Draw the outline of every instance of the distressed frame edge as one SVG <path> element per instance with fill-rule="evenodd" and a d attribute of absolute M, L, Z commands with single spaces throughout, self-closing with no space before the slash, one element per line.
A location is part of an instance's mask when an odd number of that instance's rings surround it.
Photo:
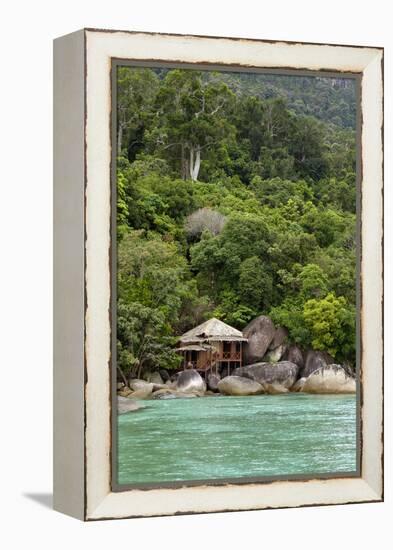
<path fill-rule="evenodd" d="M 201 485 L 194 487 L 186 487 L 190 491 L 201 490 L 197 499 L 187 498 L 192 495 L 181 493 L 182 488 L 174 488 L 170 491 L 179 491 L 179 500 L 184 498 L 194 502 L 194 507 L 184 508 L 180 510 L 175 507 L 171 510 L 165 511 L 153 510 L 142 514 L 136 507 L 128 512 L 121 512 L 119 504 L 114 501 L 113 496 L 122 493 L 109 493 L 95 509 L 86 515 L 85 521 L 94 521 L 116 519 L 129 519 L 173 516 L 215 513 L 222 513 L 301 508 L 328 506 L 342 506 L 367 503 L 376 504 L 383 502 L 383 496 L 372 487 L 362 478 L 351 479 L 343 478 L 344 482 L 348 480 L 353 482 L 351 489 L 353 496 L 349 497 L 345 495 L 337 497 L 340 486 L 340 479 L 325 480 L 325 482 L 338 482 L 335 489 L 336 495 L 329 500 L 326 496 L 322 496 L 320 500 L 309 494 L 299 503 L 292 500 L 288 503 L 277 502 L 271 503 L 246 504 L 237 507 L 226 506 L 222 504 L 213 505 L 210 509 L 206 504 L 207 492 L 217 488 L 207 485 Z M 309 482 L 318 483 L 314 480 L 305 481 L 271 482 L 275 484 L 282 483 L 288 486 L 279 488 L 285 491 L 295 483 L 300 483 L 305 488 Z M 223 490 L 233 489 L 239 487 L 228 483 Z M 259 484 L 244 484 L 249 489 L 253 489 Z M 135 493 L 140 490 L 131 490 L 126 493 Z M 322 482 L 320 486 L 321 491 L 325 490 Z M 116 513 L 112 512 L 116 507 L 120 510 Z M 156 489 L 161 492 L 164 489 Z"/>
<path fill-rule="evenodd" d="M 115 493 L 108 492 L 107 494 L 96 507 L 91 510 L 87 511 L 85 519 L 93 520 L 94 519 L 104 519 L 110 517 L 139 517 L 151 515 L 172 515 L 178 513 L 192 513 L 192 510 L 165 513 L 155 514 L 156 513 L 148 514 L 125 515 L 127 516 L 119 515 L 114 516 L 112 515 L 106 516 L 107 504 L 112 505 L 110 504 L 111 496 L 117 494 Z M 360 478 L 355 481 L 361 482 L 360 483 L 364 489 L 369 489 L 369 496 L 367 502 L 381 501 L 383 499 L 383 478 L 382 480 L 382 485 L 377 487 L 372 487 L 364 478 Z M 304 504 L 300 504 L 299 506 L 307 505 L 308 506 L 312 505 L 337 504 L 344 504 L 344 502 L 331 502 L 327 503 L 324 501 L 311 504 L 310 503 Z M 380 56 L 383 64 L 383 50 L 380 48 L 373 48 L 376 57 Z M 278 505 L 276 506 L 262 505 L 255 508 L 247 508 L 248 510 L 255 509 L 259 509 L 275 507 L 276 508 L 287 507 Z M 214 512 L 225 511 L 220 508 L 216 510 L 210 510 L 207 512 Z M 362 500 L 356 499 L 350 502 L 363 502 Z M 127 493 L 135 493 L 139 491 L 133 490 L 131 491 L 127 491 Z M 194 513 L 203 513 L 204 510 L 194 511 Z M 240 509 L 234 508 L 229 511 L 240 511 Z M 383 467 L 380 472 L 382 479 L 383 477 Z M 381 181 L 381 191 L 383 187 L 383 178 Z M 383 96 L 383 88 L 382 91 L 381 101 Z M 379 264 L 378 269 L 380 270 L 381 266 Z M 351 48 L 346 46 L 344 47 L 349 49 Z M 364 47 L 370 50 L 370 47 Z M 145 33 L 136 33 L 139 34 L 147 34 Z M 264 41 L 256 41 L 260 43 Z M 363 70 L 363 72 L 367 67 L 367 65 Z M 381 74 L 381 82 L 382 80 L 382 72 Z M 283 482 L 275 482 L 279 484 Z M 172 489 L 178 491 L 180 489 Z M 383 299 L 382 294 L 380 299 Z M 301 482 L 305 484 L 308 482 Z M 248 488 L 250 485 L 246 484 Z M 295 505 L 288 505 L 292 507 Z M 381 147 L 383 145 L 381 141 Z M 380 396 L 382 398 L 382 392 Z M 381 449 L 381 450 L 383 454 L 383 449 Z M 293 483 L 292 481 L 287 483 Z M 382 390 L 381 386 L 380 390 Z M 211 487 L 209 487 L 210 491 Z"/>
<path fill-rule="evenodd" d="M 219 40 L 225 40 L 263 43 L 272 44 L 300 45 L 341 47 L 350 48 L 384 50 L 384 46 L 374 45 L 372 46 L 368 45 L 348 44 L 324 42 L 317 42 L 301 41 L 281 39 L 266 39 L 249 37 L 229 36 L 191 34 L 187 33 L 174 33 L 155 31 L 132 30 L 126 29 L 112 29 L 89 27 L 82 29 L 86 32 L 95 33 L 110 33 L 108 34 L 119 33 L 128 34 L 132 35 L 141 34 L 153 36 L 155 35 L 162 36 L 184 38 L 195 38 Z"/>

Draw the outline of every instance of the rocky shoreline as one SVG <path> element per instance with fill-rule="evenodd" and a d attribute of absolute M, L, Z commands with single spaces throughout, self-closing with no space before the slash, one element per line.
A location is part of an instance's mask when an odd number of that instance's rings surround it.
<path fill-rule="evenodd" d="M 191 369 L 180 372 L 175 380 L 150 382 L 146 380 L 138 379 L 131 380 L 128 386 L 118 383 L 118 410 L 119 414 L 137 410 L 143 406 L 140 401 L 159 399 L 167 399 L 209 397 L 224 395 L 229 396 L 249 396 L 265 394 L 288 394 L 292 392 L 300 392 L 316 394 L 333 394 L 356 393 L 356 381 L 354 377 L 349 375 L 342 366 L 334 364 L 323 366 L 315 370 L 305 377 L 298 377 L 299 367 L 294 363 L 285 361 L 274 364 L 270 363 L 259 363 L 238 368 L 230 375 L 217 380 L 217 374 L 208 376 L 207 383 L 196 370 Z M 160 373 L 154 373 L 157 380 Z"/>
<path fill-rule="evenodd" d="M 315 394 L 335 394 L 356 393 L 356 378 L 350 366 L 335 364 L 333 358 L 326 352 L 310 350 L 304 353 L 298 346 L 288 343 L 288 331 L 283 327 L 276 328 L 269 317 L 259 316 L 248 324 L 243 333 L 248 339 L 243 355 L 245 366 L 237 367 L 229 373 L 210 372 L 203 379 L 198 371 L 190 368 L 171 375 L 164 370 L 147 373 L 143 379 L 130 379 L 127 384 L 118 383 L 118 410 L 120 414 L 142 408 L 141 401 L 153 399 L 165 399 L 228 396 L 248 396 L 266 394 L 288 394 L 294 392 L 301 392 Z"/>

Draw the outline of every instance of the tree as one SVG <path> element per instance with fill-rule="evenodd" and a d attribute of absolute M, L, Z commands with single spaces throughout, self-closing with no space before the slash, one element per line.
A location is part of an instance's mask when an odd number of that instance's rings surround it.
<path fill-rule="evenodd" d="M 302 180 L 293 181 L 276 177 L 269 179 L 263 179 L 259 176 L 255 176 L 252 180 L 251 187 L 262 204 L 274 207 L 279 207 L 285 204 L 290 200 L 299 199 L 303 202 L 312 201 L 314 197 L 313 191 L 306 181 Z"/>
<path fill-rule="evenodd" d="M 129 211 L 127 201 L 127 195 L 126 188 L 127 182 L 126 178 L 123 173 L 119 172 L 117 179 L 117 234 L 120 239 L 126 228 L 127 224 L 129 215 Z"/>
<path fill-rule="evenodd" d="M 232 258 L 238 258 L 242 261 L 247 258 L 254 256 L 267 260 L 269 257 L 269 249 L 270 245 L 273 241 L 272 231 L 267 222 L 262 215 L 256 215 L 249 213 L 236 213 L 229 217 L 221 236 L 224 252 L 230 263 Z"/>
<path fill-rule="evenodd" d="M 262 312 L 270 305 L 272 293 L 272 277 L 268 270 L 261 260 L 255 255 L 244 260 L 240 265 L 238 290 L 240 302 L 257 312 Z"/>
<path fill-rule="evenodd" d="M 143 134 L 147 123 L 152 114 L 151 109 L 153 105 L 158 88 L 159 83 L 158 78 L 154 72 L 149 69 L 142 68 L 118 67 L 117 84 L 117 149 L 118 155 L 124 154 L 133 160 L 135 157 L 135 152 L 143 142 Z"/>
<path fill-rule="evenodd" d="M 193 237 L 201 235 L 205 230 L 209 231 L 213 235 L 218 235 L 224 228 L 226 221 L 226 217 L 220 213 L 210 208 L 202 208 L 195 211 L 187 217 L 185 225 L 186 231 L 189 236 Z"/>
<path fill-rule="evenodd" d="M 187 311 L 189 303 L 197 305 L 195 282 L 191 281 L 185 258 L 179 254 L 176 245 L 164 242 L 155 235 L 146 236 L 143 231 L 133 231 L 129 230 L 120 242 L 118 248 L 118 353 L 122 367 L 126 372 L 135 367 L 140 370 L 146 366 L 161 366 L 167 368 L 179 365 L 172 349 L 175 342 L 173 337 L 182 318 L 183 309 Z"/>
<path fill-rule="evenodd" d="M 344 232 L 348 224 L 353 225 L 353 217 L 352 217 L 341 212 L 330 208 L 317 207 L 309 202 L 306 205 L 304 212 L 299 221 L 304 229 L 306 231 L 314 235 L 319 245 L 323 247 L 328 246 L 341 239 Z"/>
<path fill-rule="evenodd" d="M 257 309 L 242 304 L 237 293 L 232 290 L 225 290 L 220 295 L 219 305 L 216 308 L 213 313 L 216 318 L 220 319 L 234 327 L 241 329 L 253 318 L 257 315 Z"/>
<path fill-rule="evenodd" d="M 295 130 L 290 140 L 289 149 L 295 160 L 295 168 L 300 177 L 309 177 L 315 180 L 319 179 L 327 174 L 328 168 L 328 162 L 326 156 L 325 133 L 323 124 L 312 117 L 300 117 L 296 119 L 296 125 Z"/>
<path fill-rule="evenodd" d="M 216 299 L 220 292 L 229 288 L 237 289 L 239 280 L 241 264 L 245 260 L 253 256 L 267 260 L 269 245 L 271 241 L 271 235 L 267 225 L 261 217 L 248 214 L 234 214 L 229 218 L 220 234 L 214 237 L 208 232 L 203 233 L 201 240 L 190 248 L 191 264 L 197 276 L 200 289 L 207 289 Z M 261 277 L 264 281 L 265 288 L 269 288 L 269 268 L 266 267 Z M 269 302 L 271 293 L 267 293 L 265 301 Z"/>
<path fill-rule="evenodd" d="M 315 297 L 320 298 L 326 295 L 328 286 L 328 280 L 326 275 L 323 271 L 318 265 L 314 264 L 306 264 L 301 271 L 298 277 L 300 283 L 300 287 L 301 291 L 303 297 L 308 298 Z"/>
<path fill-rule="evenodd" d="M 354 359 L 355 353 L 355 308 L 349 307 L 344 297 L 336 297 L 334 293 L 329 293 L 325 298 L 308 300 L 304 305 L 304 318 L 306 326 L 309 328 L 311 336 L 311 344 L 315 349 L 328 351 L 333 357 L 343 358 L 348 356 Z"/>
<path fill-rule="evenodd" d="M 344 178 L 337 179 L 336 177 L 325 178 L 316 182 L 313 186 L 316 196 L 321 203 L 334 209 L 347 211 L 352 213 L 356 213 L 356 177 L 354 172 L 347 172 Z"/>
<path fill-rule="evenodd" d="M 240 139 L 245 141 L 249 154 L 250 161 L 258 161 L 260 150 L 265 141 L 264 128 L 262 122 L 264 114 L 264 103 L 258 98 L 254 96 L 245 96 L 239 100 L 239 105 L 234 114 L 234 121 L 238 131 L 238 135 Z"/>
<path fill-rule="evenodd" d="M 127 159 L 123 158 L 118 159 L 117 183 L 118 197 L 118 228 L 123 227 L 125 222 L 130 228 L 139 229 L 154 230 L 166 236 L 167 240 L 181 239 L 185 240 L 184 230 L 178 223 L 195 208 L 195 204 L 191 182 L 185 182 L 179 179 L 174 179 L 168 176 L 169 170 L 165 161 L 148 157 L 130 164 Z"/>
<path fill-rule="evenodd" d="M 120 298 L 118 305 L 117 330 L 118 342 L 117 350 L 120 370 L 127 378 L 134 377 L 140 378 L 143 371 L 152 368 L 177 368 L 180 364 L 180 359 L 173 349 L 174 339 L 171 335 L 164 313 L 154 308 L 147 307 L 138 302 L 127 303 Z"/>
<path fill-rule="evenodd" d="M 286 296 L 280 305 L 274 307 L 269 311 L 269 315 L 276 325 L 282 326 L 288 328 L 290 340 L 294 342 L 305 349 L 311 345 L 311 337 L 309 329 L 305 322 L 304 315 L 304 303 L 300 296 Z"/>
<path fill-rule="evenodd" d="M 213 236 L 210 232 L 205 230 L 202 234 L 201 240 L 190 248 L 191 267 L 196 275 L 198 286 L 202 294 L 205 293 L 215 300 L 219 291 L 219 281 L 220 275 L 225 265 L 225 259 L 222 250 L 219 236 Z"/>
<path fill-rule="evenodd" d="M 187 263 L 184 257 L 180 255 L 175 244 L 163 242 L 159 237 L 151 234 L 146 236 L 143 231 L 133 231 L 129 230 L 124 236 L 118 247 L 118 296 L 128 302 L 138 302 L 146 306 L 151 307 L 163 312 L 169 320 L 178 314 L 183 300 L 189 299 L 188 292 L 192 290 L 189 281 L 189 273 Z"/>
<path fill-rule="evenodd" d="M 168 155 L 176 163 L 180 162 L 180 174 L 182 179 L 197 181 L 203 156 L 208 155 L 210 150 L 219 145 L 233 130 L 226 116 L 233 99 L 233 94 L 223 82 L 207 82 L 203 80 L 201 72 L 190 70 L 173 70 L 168 72 L 160 88 L 156 101 L 156 108 L 158 116 L 158 124 L 149 136 L 150 147 L 164 155 Z"/>

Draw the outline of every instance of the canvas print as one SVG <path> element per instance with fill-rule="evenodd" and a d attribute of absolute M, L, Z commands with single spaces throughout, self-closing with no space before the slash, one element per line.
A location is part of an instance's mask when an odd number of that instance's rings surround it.
<path fill-rule="evenodd" d="M 124 64 L 116 67 L 113 146 L 116 150 L 116 219 L 114 336 L 117 344 L 114 371 L 115 422 L 114 483 L 121 487 L 195 483 L 358 475 L 359 358 L 357 277 L 359 257 L 357 191 L 358 169 L 358 83 L 351 75 L 287 74 Z"/>

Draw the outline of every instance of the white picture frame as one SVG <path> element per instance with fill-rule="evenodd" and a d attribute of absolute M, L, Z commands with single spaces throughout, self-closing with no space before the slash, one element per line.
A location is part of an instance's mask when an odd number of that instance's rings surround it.
<path fill-rule="evenodd" d="M 280 42 L 257 40 L 85 29 L 54 40 L 54 154 L 55 222 L 54 245 L 55 278 L 54 381 L 54 509 L 83 520 L 136 517 L 381 501 L 383 497 L 383 172 L 383 48 Z M 111 65 L 113 60 L 202 64 L 248 68 L 354 73 L 361 77 L 361 166 L 360 199 L 361 203 L 360 314 L 361 361 L 360 376 L 360 473 L 359 477 L 299 480 L 283 480 L 235 484 L 186 486 L 112 491 L 111 470 L 111 263 Z"/>

